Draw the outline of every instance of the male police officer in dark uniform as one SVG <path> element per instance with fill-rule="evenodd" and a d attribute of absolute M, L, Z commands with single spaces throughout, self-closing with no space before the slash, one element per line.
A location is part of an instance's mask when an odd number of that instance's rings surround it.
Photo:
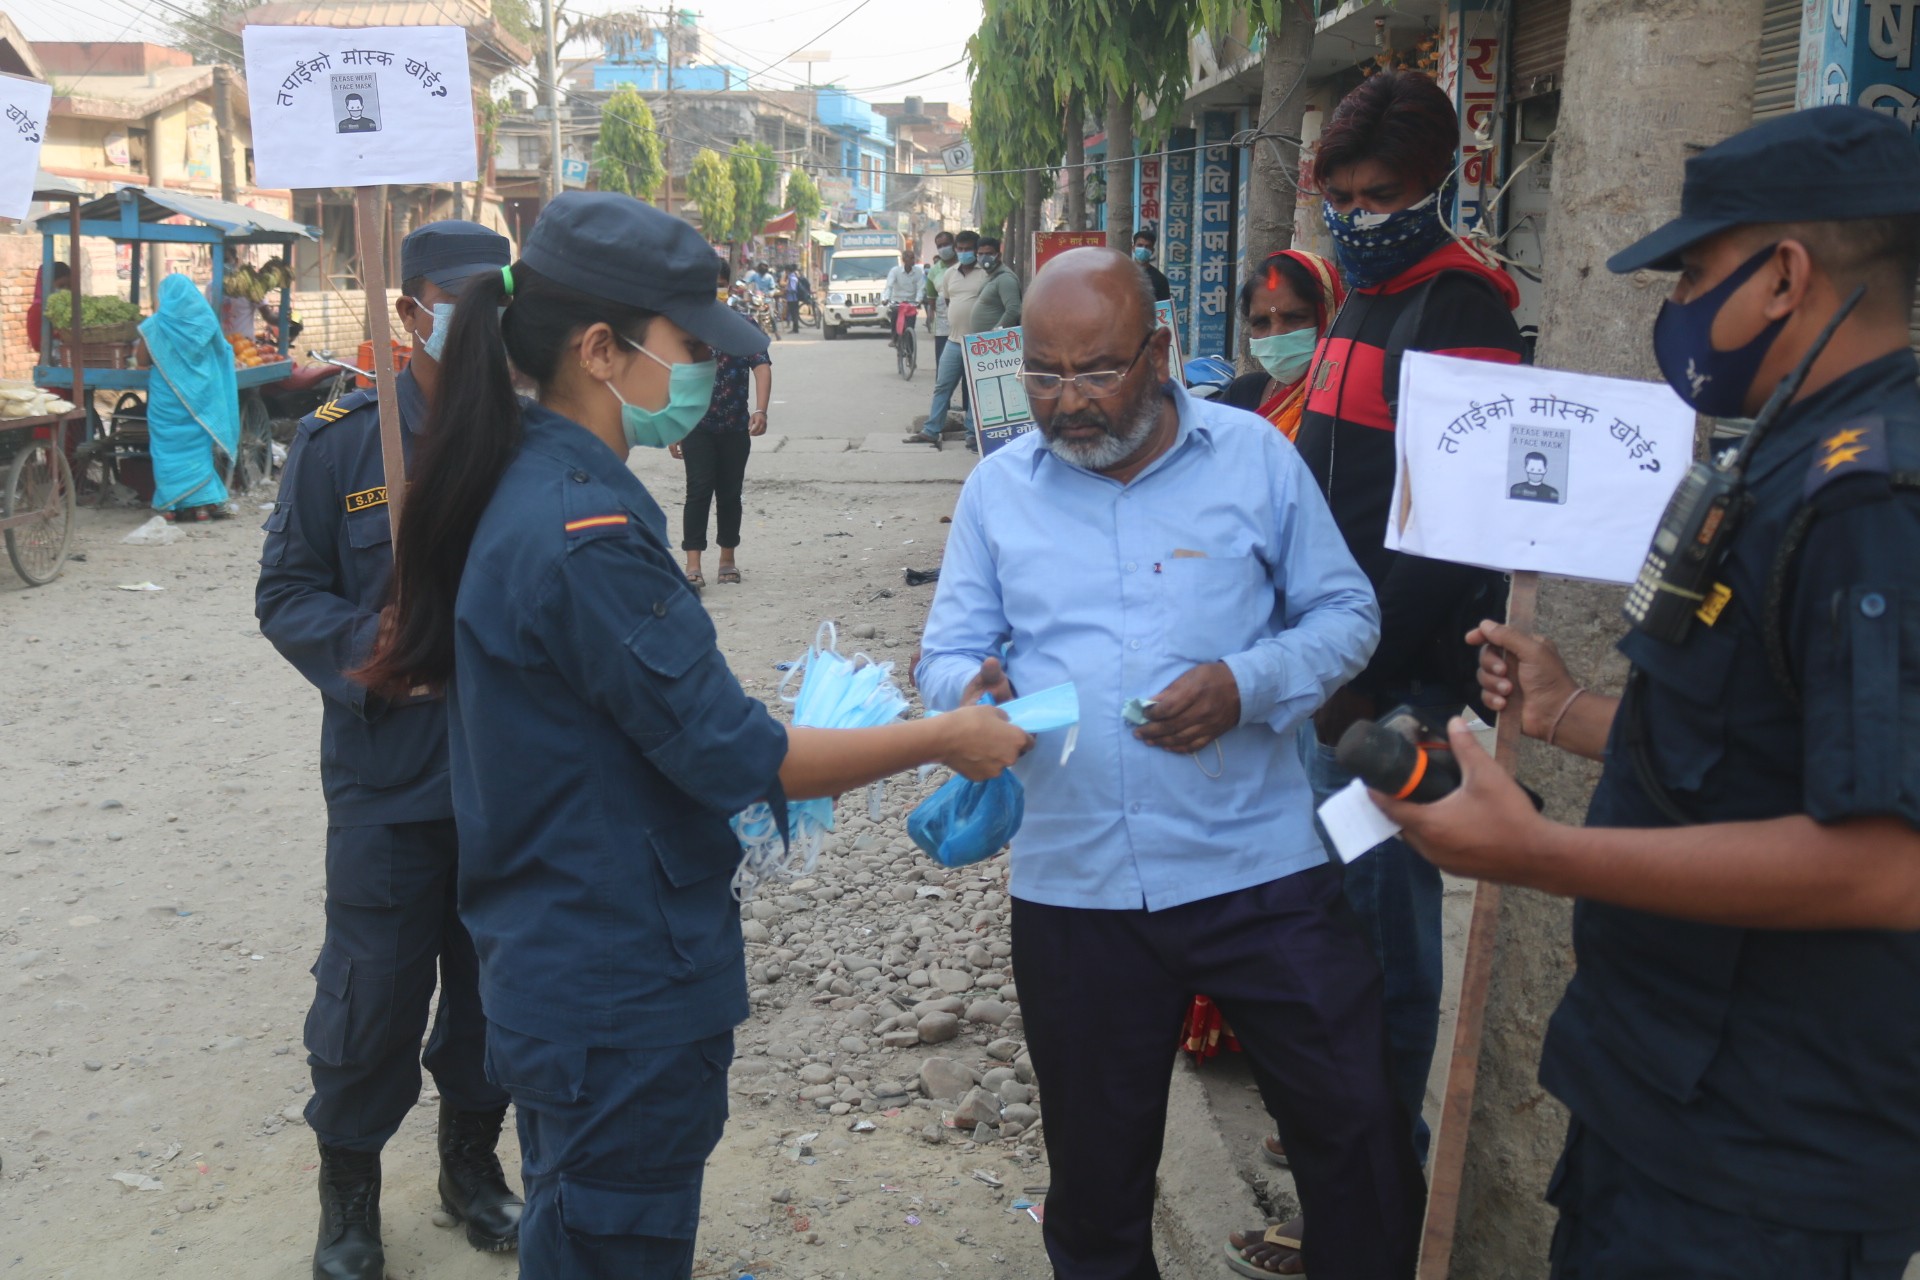
<path fill-rule="evenodd" d="M 495 1148 L 509 1097 L 483 1074 L 485 1035 L 473 945 L 455 910 L 456 840 L 449 776 L 445 701 L 434 695 L 387 705 L 344 676 L 370 652 L 391 569 L 392 550 L 375 392 L 361 390 L 323 407 L 300 424 L 267 531 L 255 604 L 263 633 L 323 694 L 322 775 L 328 805 L 326 929 L 305 1036 L 315 1090 L 305 1114 L 319 1141 L 322 1217 L 313 1265 L 315 1280 L 379 1280 L 384 1268 L 379 1226 L 380 1152 L 419 1095 L 422 1060 L 439 1089 L 440 1192 L 447 1211 L 465 1220 L 473 1247 L 493 1252 L 516 1247 L 521 1203 L 506 1184 Z M 415 341 L 411 362 L 396 382 L 405 444 L 426 425 L 454 299 L 467 278 L 508 265 L 510 242 L 474 222 L 442 221 L 418 228 L 403 242 L 399 318 Z M 423 1060 L 420 1051 L 438 961 L 441 999 Z"/>
<path fill-rule="evenodd" d="M 1574 1116 L 1548 1199 L 1560 1209 L 1552 1272 L 1565 1280 L 1667 1277 L 1895 1280 L 1920 1244 L 1920 576 L 1920 400 L 1908 329 L 1920 248 L 1920 150 L 1897 120 L 1850 106 L 1827 106 L 1765 122 L 1688 160 L 1681 217 L 1611 260 L 1614 271 L 1680 270 L 1653 336 L 1662 371 L 1694 408 L 1716 417 L 1752 416 L 1860 285 L 1866 290 L 1745 466 L 1746 507 L 1682 637 L 1662 638 L 1643 620 L 1619 646 L 1633 664 L 1624 702 L 1576 689 L 1549 641 L 1487 622 L 1468 638 L 1485 643 L 1481 677 L 1490 705 L 1521 716 L 1526 732 L 1606 763 L 1583 830 L 1546 822 L 1456 723 L 1452 744 L 1466 765 L 1462 790 L 1431 806 L 1382 801 L 1418 849 L 1448 870 L 1574 896 L 1578 969 L 1549 1028 L 1540 1079 Z"/>

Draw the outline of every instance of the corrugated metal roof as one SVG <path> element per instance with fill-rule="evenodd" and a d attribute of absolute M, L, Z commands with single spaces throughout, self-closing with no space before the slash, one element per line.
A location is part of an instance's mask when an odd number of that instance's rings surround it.
<path fill-rule="evenodd" d="M 261 235 L 290 235 L 310 239 L 318 238 L 316 229 L 242 205 L 169 189 L 129 186 L 81 205 L 83 220 L 118 221 L 123 201 L 130 199 L 137 202 L 137 219 L 141 222 L 159 222 L 178 214 L 221 230 L 228 238 L 242 240 Z M 65 212 L 46 216 L 40 220 L 41 230 L 57 230 L 66 224 Z"/>
<path fill-rule="evenodd" d="M 39 169 L 36 173 L 33 195 L 34 200 L 63 200 L 75 196 L 86 197 L 89 193 L 86 187 L 70 179 Z"/>

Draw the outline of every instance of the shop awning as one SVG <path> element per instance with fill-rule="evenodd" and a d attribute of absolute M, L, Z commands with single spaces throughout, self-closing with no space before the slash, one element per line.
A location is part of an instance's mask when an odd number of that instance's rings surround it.
<path fill-rule="evenodd" d="M 798 221 L 795 211 L 790 209 L 776 216 L 763 227 L 760 234 L 769 237 L 792 237 L 797 231 Z"/>
<path fill-rule="evenodd" d="M 824 247 L 831 248 L 837 243 L 837 236 L 831 232 L 819 229 L 810 230 L 809 235 L 814 244 Z"/>
<path fill-rule="evenodd" d="M 161 222 L 177 214 L 219 230 L 227 240 L 238 242 L 285 240 L 289 237 L 316 239 L 318 230 L 250 207 L 198 195 L 155 187 L 125 186 L 80 207 L 83 221 L 119 222 L 124 204 L 133 204 L 136 221 L 143 223 Z M 57 220 L 56 231 L 65 225 L 66 214 L 48 215 Z"/>

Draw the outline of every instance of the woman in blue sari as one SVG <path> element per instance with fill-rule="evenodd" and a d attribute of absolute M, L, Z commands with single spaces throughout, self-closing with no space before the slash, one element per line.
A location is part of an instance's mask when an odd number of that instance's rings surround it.
<path fill-rule="evenodd" d="M 241 429 L 233 352 L 222 333 L 217 315 L 188 276 L 172 273 L 160 282 L 155 313 L 140 324 L 140 333 L 153 365 L 147 408 L 152 467 L 155 480 L 153 507 L 170 520 L 185 512 L 198 520 L 228 516 L 225 474 L 237 452 Z"/>

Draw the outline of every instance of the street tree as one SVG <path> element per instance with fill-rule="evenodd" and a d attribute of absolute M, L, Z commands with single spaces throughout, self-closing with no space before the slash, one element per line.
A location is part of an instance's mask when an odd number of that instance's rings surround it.
<path fill-rule="evenodd" d="M 975 151 L 976 182 L 982 189 L 986 225 L 997 226 L 1014 216 L 1014 259 L 1030 277 L 1029 237 L 1040 225 L 1047 170 L 1058 164 L 1065 134 L 1046 31 L 1036 31 L 1016 17 L 1012 0 L 987 0 L 982 23 L 967 45 L 972 85 L 969 136 Z"/>
<path fill-rule="evenodd" d="M 728 236 L 744 255 L 748 242 L 762 231 L 774 211 L 773 203 L 778 193 L 779 167 L 770 147 L 765 143 L 740 140 L 734 143 L 726 159 L 733 187 L 733 216 Z"/>
<path fill-rule="evenodd" d="M 1262 40 L 1262 91 L 1257 117 L 1247 194 L 1247 236 L 1241 253 L 1247 272 L 1268 254 L 1292 246 L 1297 187 L 1301 170 L 1299 141 L 1307 99 L 1306 74 L 1316 27 L 1315 10 L 1309 0 L 1202 0 L 1199 12 L 1202 25 L 1211 30 L 1225 30 L 1237 13 L 1245 12 L 1251 39 Z"/>
<path fill-rule="evenodd" d="M 661 140 L 650 107 L 631 84 L 622 84 L 602 108 L 598 137 L 593 150 L 594 179 L 599 189 L 619 192 L 650 201 L 660 188 L 665 176 Z"/>
<path fill-rule="evenodd" d="M 1195 13 L 1190 0 L 1083 0 L 1064 6 L 1053 0 L 1009 0 L 1016 17 L 1029 26 L 1055 23 L 1054 51 L 1057 55 L 1057 86 L 1067 104 L 1080 101 L 1104 106 L 1108 153 L 1107 222 L 1109 245 L 1126 250 L 1134 233 L 1133 167 L 1138 106 L 1143 102 L 1150 107 L 1154 132 L 1163 134 L 1172 115 L 1184 97 L 1189 78 L 1188 47 Z M 1070 148 L 1078 125 L 1071 113 L 1065 122 Z"/>
<path fill-rule="evenodd" d="M 727 160 L 710 149 L 702 149 L 694 156 L 685 181 L 686 195 L 697 207 L 701 231 L 711 241 L 725 241 L 729 239 L 735 212 L 736 198 L 733 179 Z"/>
<path fill-rule="evenodd" d="M 797 260 L 803 263 L 808 262 L 810 222 L 822 214 L 824 203 L 818 186 L 805 170 L 796 168 L 788 174 L 786 190 L 786 203 L 795 215 L 796 227 Z"/>

